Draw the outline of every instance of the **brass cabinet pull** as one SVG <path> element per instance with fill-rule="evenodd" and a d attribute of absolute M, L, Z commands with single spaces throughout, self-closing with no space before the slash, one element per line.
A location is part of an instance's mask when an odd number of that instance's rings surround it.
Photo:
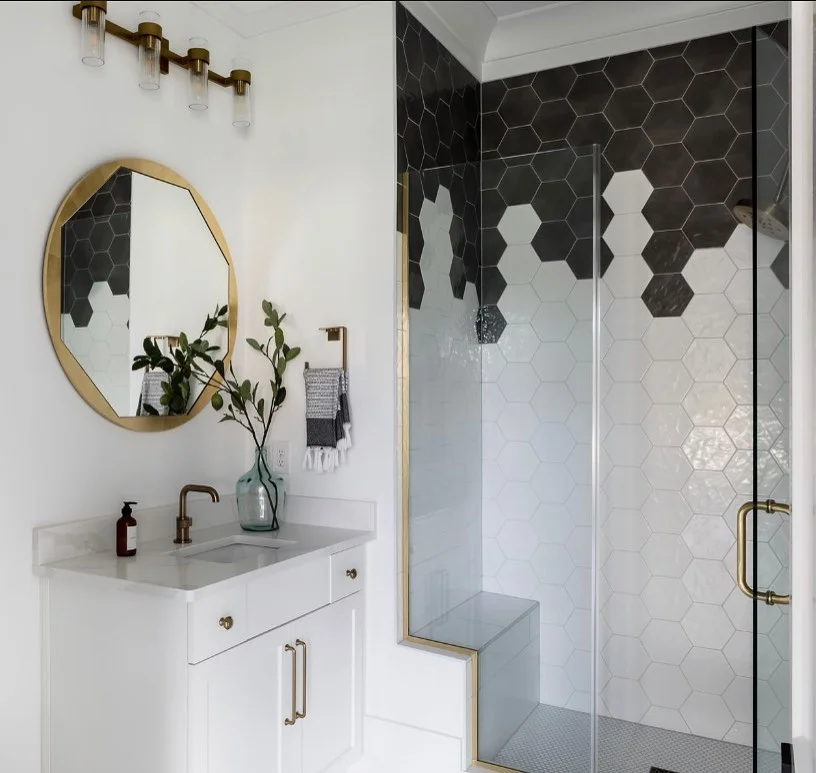
<path fill-rule="evenodd" d="M 303 647 L 302 680 L 302 712 L 296 712 L 296 719 L 305 719 L 307 715 L 307 645 L 304 640 L 296 639 L 296 646 Z"/>
<path fill-rule="evenodd" d="M 291 694 L 291 718 L 285 718 L 284 725 L 289 726 L 294 725 L 299 717 L 297 710 L 296 691 L 297 693 L 297 659 L 295 647 L 287 643 L 284 650 L 291 653 L 292 667 Z"/>
<path fill-rule="evenodd" d="M 747 530 L 746 525 L 748 513 L 759 509 L 769 513 L 781 513 L 787 515 L 791 515 L 791 509 L 789 505 L 769 499 L 762 502 L 748 501 L 739 508 L 737 516 L 737 583 L 740 590 L 749 598 L 762 600 L 768 605 L 790 605 L 791 595 L 779 595 L 772 590 L 762 591 L 757 591 L 750 586 L 747 579 Z"/>
<path fill-rule="evenodd" d="M 232 616 L 224 616 L 219 619 L 219 625 L 223 628 L 228 631 L 234 626 L 234 621 Z"/>
<path fill-rule="evenodd" d="M 357 579 L 358 573 L 356 569 L 357 568 L 351 568 L 353 569 L 346 570 L 345 575 L 346 573 L 346 576 L 353 580 Z"/>

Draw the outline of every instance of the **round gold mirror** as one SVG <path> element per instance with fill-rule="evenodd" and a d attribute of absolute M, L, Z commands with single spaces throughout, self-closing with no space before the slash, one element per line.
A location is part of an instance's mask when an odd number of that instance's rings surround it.
<path fill-rule="evenodd" d="M 214 389 L 211 383 L 214 360 L 230 360 L 237 324 L 237 288 L 232 263 L 224 235 L 207 203 L 185 179 L 158 163 L 137 159 L 122 159 L 98 166 L 76 183 L 60 205 L 49 232 L 43 270 L 43 292 L 45 313 L 51 339 L 62 367 L 76 390 L 93 409 L 115 424 L 132 430 L 151 431 L 170 429 L 186 422 L 207 404 Z"/>

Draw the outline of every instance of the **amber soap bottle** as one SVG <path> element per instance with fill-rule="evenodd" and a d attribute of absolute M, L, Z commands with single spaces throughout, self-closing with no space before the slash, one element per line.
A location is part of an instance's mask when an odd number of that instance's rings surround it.
<path fill-rule="evenodd" d="M 125 501 L 124 506 L 121 511 L 121 515 L 116 524 L 116 552 L 118 557 L 130 557 L 135 555 L 137 551 L 137 532 L 138 528 L 136 519 L 132 515 L 131 505 L 135 505 L 138 503 L 131 501 Z"/>

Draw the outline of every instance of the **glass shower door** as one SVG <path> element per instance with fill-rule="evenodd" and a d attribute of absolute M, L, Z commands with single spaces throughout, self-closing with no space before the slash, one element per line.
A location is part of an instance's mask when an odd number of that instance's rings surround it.
<path fill-rule="evenodd" d="M 751 742 L 754 750 L 754 771 L 779 771 L 781 749 L 791 741 L 790 704 L 791 688 L 790 665 L 790 444 L 789 421 L 790 391 L 789 213 L 788 60 L 788 22 L 755 29 L 755 126 L 754 203 L 747 223 L 751 226 L 751 290 L 745 297 L 750 298 L 751 342 L 750 361 L 739 360 L 731 374 L 729 388 L 751 404 L 749 451 L 737 451 L 730 464 L 730 477 L 738 496 L 751 496 L 736 510 L 737 590 L 749 600 L 750 620 L 738 627 L 749 629 L 751 646 L 750 673 L 738 674 L 731 686 L 731 706 L 750 719 Z M 749 728 L 740 724 L 734 734 L 747 733 Z"/>

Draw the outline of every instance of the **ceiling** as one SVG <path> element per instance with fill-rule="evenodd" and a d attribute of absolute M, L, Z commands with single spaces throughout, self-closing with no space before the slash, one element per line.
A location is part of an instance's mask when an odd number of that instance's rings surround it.
<path fill-rule="evenodd" d="M 216 0 L 194 0 L 193 4 L 201 9 L 244 38 L 256 37 L 272 31 L 343 11 L 364 4 L 361 0 L 353 1 L 323 0 L 233 0 L 228 1 Z M 524 3 L 510 3 L 514 5 L 524 5 Z"/>
<path fill-rule="evenodd" d="M 542 10 L 550 7 L 571 5 L 575 2 L 542 2 L 538 0 L 484 0 L 484 4 L 488 7 L 497 20 L 501 20 L 514 15 Z"/>
<path fill-rule="evenodd" d="M 788 3 L 783 0 L 712 0 L 653 2 L 629 0 L 574 0 L 555 2 L 536 0 L 402 0 L 405 7 L 430 29 L 478 79 L 490 80 L 625 52 L 768 22 L 786 16 Z M 194 0 L 193 4 L 241 36 L 249 38 L 367 4 L 362 0 Z"/>

